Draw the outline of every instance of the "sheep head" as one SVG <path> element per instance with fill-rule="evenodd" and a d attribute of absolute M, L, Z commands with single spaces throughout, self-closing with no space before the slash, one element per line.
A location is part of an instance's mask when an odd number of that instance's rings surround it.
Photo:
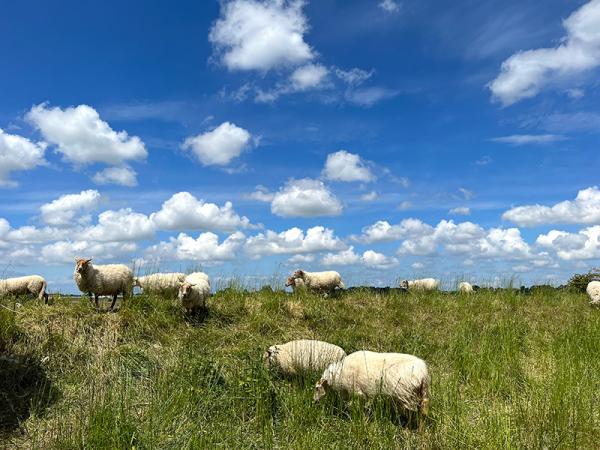
<path fill-rule="evenodd" d="M 92 258 L 87 259 L 85 258 L 75 258 L 76 264 L 75 271 L 80 274 L 83 274 L 87 269 L 89 264 L 92 260 Z"/>
<path fill-rule="evenodd" d="M 328 381 L 322 378 L 316 383 L 315 388 L 315 392 L 313 398 L 314 402 L 318 402 L 326 395 L 328 386 Z"/>
<path fill-rule="evenodd" d="M 304 280 L 305 273 L 303 270 L 297 269 L 292 276 L 292 278 L 297 279 L 295 278 L 300 278 Z"/>
<path fill-rule="evenodd" d="M 287 287 L 294 286 L 296 285 L 295 280 L 296 279 L 292 276 L 293 277 L 288 277 L 286 282 L 285 285 Z"/>
<path fill-rule="evenodd" d="M 180 285 L 179 290 L 179 294 L 178 292 L 179 299 L 183 299 L 189 296 L 191 292 L 193 285 L 190 283 L 185 282 Z"/>
<path fill-rule="evenodd" d="M 405 288 L 403 289 L 407 289 L 409 288 L 409 284 L 408 280 L 402 280 L 400 283 L 400 287 Z"/>
<path fill-rule="evenodd" d="M 277 346 L 272 346 L 267 349 L 267 350 L 263 355 L 263 364 L 265 368 L 266 369 L 270 369 L 269 368 L 274 361 L 274 357 L 276 356 L 278 351 Z"/>

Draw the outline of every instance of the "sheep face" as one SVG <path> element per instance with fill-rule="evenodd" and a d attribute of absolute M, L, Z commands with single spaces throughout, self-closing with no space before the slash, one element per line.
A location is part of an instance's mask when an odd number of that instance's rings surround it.
<path fill-rule="evenodd" d="M 266 369 L 269 369 L 274 362 L 275 362 L 275 358 L 278 351 L 277 347 L 275 346 L 271 346 L 263 355 L 263 364 Z"/>
<path fill-rule="evenodd" d="M 90 262 L 92 261 L 92 258 L 87 259 L 83 258 L 76 258 L 76 263 L 75 272 L 82 275 L 86 272 Z"/>
<path fill-rule="evenodd" d="M 402 280 L 400 284 L 400 288 L 401 287 L 405 289 L 408 289 L 409 288 L 409 284 L 408 280 Z"/>
<path fill-rule="evenodd" d="M 191 293 L 193 285 L 189 283 L 182 283 L 180 287 L 179 288 L 178 296 L 180 300 L 182 300 L 188 297 Z"/>
<path fill-rule="evenodd" d="M 328 381 L 325 379 L 321 379 L 316 383 L 315 388 L 315 390 L 313 398 L 314 402 L 318 402 L 326 395 L 328 386 Z"/>
<path fill-rule="evenodd" d="M 303 270 L 296 270 L 292 276 L 291 278 L 295 278 L 293 279 L 299 278 L 304 279 L 305 274 Z"/>
<path fill-rule="evenodd" d="M 285 285 L 287 287 L 292 287 L 296 285 L 294 277 L 288 277 L 286 282 Z"/>

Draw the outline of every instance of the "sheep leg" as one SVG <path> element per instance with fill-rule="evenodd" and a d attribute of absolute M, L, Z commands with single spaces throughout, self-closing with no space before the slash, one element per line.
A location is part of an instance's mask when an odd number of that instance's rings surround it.
<path fill-rule="evenodd" d="M 113 297 L 113 299 L 110 307 L 110 311 L 113 311 L 115 305 L 117 300 L 118 294 L 114 294 Z"/>
<path fill-rule="evenodd" d="M 100 310 L 99 303 L 99 296 L 98 294 L 94 294 L 95 301 L 95 305 L 96 309 Z"/>

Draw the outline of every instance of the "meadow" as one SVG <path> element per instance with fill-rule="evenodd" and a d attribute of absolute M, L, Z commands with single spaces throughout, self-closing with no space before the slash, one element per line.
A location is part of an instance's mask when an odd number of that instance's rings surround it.
<path fill-rule="evenodd" d="M 562 290 L 544 289 L 525 295 L 511 290 L 481 291 L 470 296 L 453 293 L 376 293 L 357 290 L 327 299 L 308 294 L 295 295 L 266 288 L 252 292 L 231 286 L 210 298 L 206 317 L 188 318 L 175 300 L 140 295 L 122 305 L 116 313 L 96 312 L 87 300 L 56 296 L 48 307 L 29 300 L 20 307 L 11 299 L 2 300 L 0 308 L 0 448 L 103 449 L 290 448 L 294 449 L 409 448 L 517 448 L 597 448 L 600 441 L 600 310 L 589 308 L 586 295 Z M 412 353 L 428 361 L 432 377 L 430 414 L 423 434 L 408 426 L 380 400 L 366 402 L 355 399 L 347 403 L 332 395 L 317 405 L 312 400 L 315 373 L 288 380 L 262 367 L 262 353 L 270 345 L 300 338 L 314 338 L 340 345 L 348 352 L 364 349 Z"/>

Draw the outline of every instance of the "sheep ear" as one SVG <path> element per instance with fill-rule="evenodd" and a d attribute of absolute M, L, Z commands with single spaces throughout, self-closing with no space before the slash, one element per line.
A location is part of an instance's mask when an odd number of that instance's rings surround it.
<path fill-rule="evenodd" d="M 92 261 L 93 258 L 88 258 L 90 259 L 86 259 L 85 262 L 86 264 Z"/>

